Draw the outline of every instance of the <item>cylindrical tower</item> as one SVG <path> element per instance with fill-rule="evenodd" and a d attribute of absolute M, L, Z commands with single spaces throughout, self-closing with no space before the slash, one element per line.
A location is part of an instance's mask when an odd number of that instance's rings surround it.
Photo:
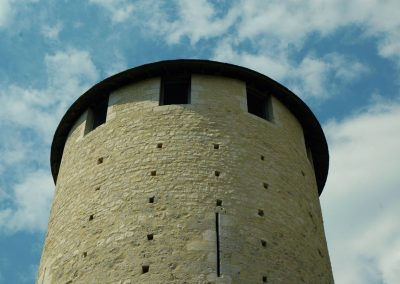
<path fill-rule="evenodd" d="M 77 100 L 66 113 L 56 131 L 51 150 L 51 165 L 56 187 L 37 283 L 249 283 L 334 283 L 325 238 L 319 199 L 327 176 L 329 155 L 326 140 L 319 123 L 307 106 L 288 89 L 260 73 L 235 65 L 203 60 L 173 60 L 153 63 L 128 70 L 108 78 L 94 86 Z"/>

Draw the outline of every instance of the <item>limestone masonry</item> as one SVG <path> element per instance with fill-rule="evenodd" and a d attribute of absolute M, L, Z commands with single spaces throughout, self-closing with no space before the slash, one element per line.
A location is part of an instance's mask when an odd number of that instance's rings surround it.
<path fill-rule="evenodd" d="M 100 82 L 80 97 L 68 110 L 57 129 L 52 145 L 51 166 L 56 186 L 49 224 L 37 279 L 37 284 L 58 283 L 118 283 L 122 284 L 149 283 L 334 283 L 326 242 L 319 199 L 327 177 L 329 158 L 326 140 L 318 121 L 306 105 L 286 88 L 265 76 L 249 69 L 229 64 L 203 60 L 172 60 L 148 64 L 125 71 Z"/>

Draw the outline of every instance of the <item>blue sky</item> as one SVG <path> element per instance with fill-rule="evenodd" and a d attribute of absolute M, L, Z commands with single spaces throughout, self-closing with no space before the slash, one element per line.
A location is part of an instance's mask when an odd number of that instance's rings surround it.
<path fill-rule="evenodd" d="M 93 84 L 113 74 L 138 65 L 164 59 L 185 58 L 199 58 L 217 60 L 245 66 L 263 73 L 288 87 L 302 98 L 312 109 L 322 124 L 329 143 L 331 159 L 328 179 L 321 201 L 329 250 L 336 283 L 400 283 L 400 205 L 400 150 L 400 0 L 337 0 L 333 1 L 219 0 L 212 1 L 200 0 L 140 1 L 118 0 L 0 0 L 0 279 L 0 283 L 33 283 L 38 266 L 54 188 L 49 167 L 49 152 L 52 136 L 58 123 L 70 104 Z"/>

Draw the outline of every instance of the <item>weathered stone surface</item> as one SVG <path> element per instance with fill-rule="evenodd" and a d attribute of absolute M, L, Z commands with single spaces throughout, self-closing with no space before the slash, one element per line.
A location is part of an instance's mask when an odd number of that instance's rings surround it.
<path fill-rule="evenodd" d="M 334 283 L 324 233 L 318 194 L 313 168 L 307 157 L 302 127 L 297 120 L 281 102 L 272 97 L 273 123 L 247 113 L 245 83 L 234 79 L 192 74 L 191 104 L 159 106 L 160 78 L 149 79 L 117 89 L 110 96 L 106 123 L 86 134 L 85 128 L 89 112 L 83 114 L 71 131 L 65 146 L 57 182 L 37 283 L 265 283 L 328 283 Z M 221 278 L 217 277 L 216 226 L 216 212 L 219 216 Z M 148 273 L 143 273 L 142 266 L 149 266 Z M 222 200 L 222 205 L 217 207 L 216 200 Z M 153 240 L 148 240 L 148 234 L 153 234 Z M 98 165 L 98 158 L 103 158 L 103 162 Z"/>

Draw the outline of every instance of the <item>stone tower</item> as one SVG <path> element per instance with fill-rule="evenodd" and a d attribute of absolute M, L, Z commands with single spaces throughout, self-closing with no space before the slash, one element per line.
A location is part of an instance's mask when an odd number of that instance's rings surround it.
<path fill-rule="evenodd" d="M 308 107 L 295 95 L 283 86 L 260 73 L 235 65 L 203 60 L 172 60 L 143 65 L 112 76 L 97 84 L 85 93 L 68 109 L 55 133 L 51 150 L 51 168 L 56 185 L 55 194 L 37 280 L 38 284 L 57 283 L 152 283 L 334 283 L 324 232 L 319 199 L 327 177 L 329 156 L 326 140 L 319 123 Z"/>

